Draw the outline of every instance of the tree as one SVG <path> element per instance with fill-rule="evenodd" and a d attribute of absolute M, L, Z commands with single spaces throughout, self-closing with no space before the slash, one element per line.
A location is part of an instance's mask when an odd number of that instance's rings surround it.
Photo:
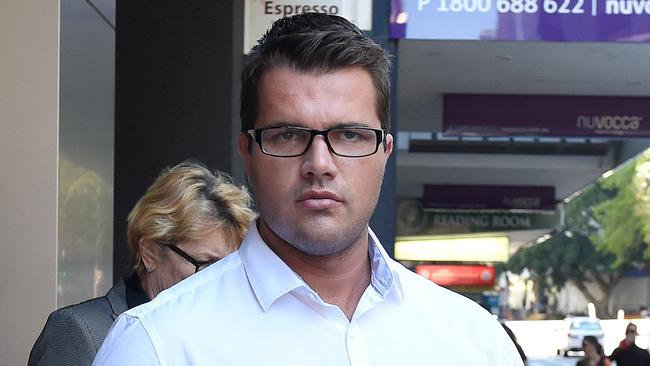
<path fill-rule="evenodd" d="M 91 169 L 82 167 L 61 156 L 59 166 L 59 201 L 58 244 L 59 248 L 58 277 L 59 289 L 57 290 L 59 299 L 64 305 L 78 302 L 85 299 L 102 295 L 110 285 L 112 279 L 108 277 L 106 271 L 101 271 L 111 262 L 106 262 L 106 257 L 110 258 L 112 250 L 112 243 L 105 240 L 106 232 L 112 219 L 107 208 L 111 206 L 112 189 L 111 185 L 101 178 L 99 174 Z"/>
<path fill-rule="evenodd" d="M 588 301 L 593 302 L 599 314 L 613 316 L 607 306 L 613 289 L 620 280 L 624 271 L 640 264 L 639 258 L 650 259 L 650 250 L 646 243 L 650 236 L 650 183 L 650 153 L 643 156 L 622 166 L 610 176 L 595 183 L 572 198 L 569 202 L 564 204 L 565 218 L 564 226 L 558 229 L 548 240 L 519 251 L 510 260 L 507 266 L 512 272 L 519 272 L 525 267 L 538 275 L 539 286 L 547 295 L 552 296 L 569 281 L 576 285 Z"/>
<path fill-rule="evenodd" d="M 622 277 L 623 272 L 632 269 L 639 269 L 650 273 L 650 149 L 620 167 L 608 177 L 600 180 L 577 194 L 564 204 L 565 222 L 548 240 L 518 251 L 507 264 L 507 268 L 514 272 L 519 272 L 526 267 L 538 276 L 539 286 L 548 295 L 552 296 L 569 281 L 575 284 L 587 299 L 595 304 L 600 314 L 612 315 L 608 310 L 607 303 L 614 287 Z"/>
<path fill-rule="evenodd" d="M 615 258 L 611 266 L 615 268 L 624 268 L 642 265 L 643 259 L 650 259 L 650 254 L 645 239 L 647 230 L 643 216 L 644 197 L 642 192 L 637 188 L 639 181 L 634 179 L 637 174 L 637 166 L 642 165 L 644 161 L 642 154 L 638 159 L 623 166 L 607 179 L 602 181 L 601 185 L 606 189 L 615 192 L 614 196 L 596 206 L 593 211 L 594 218 L 600 227 L 596 232 L 592 233 L 590 237 L 598 250 L 604 253 L 612 254 Z"/>
<path fill-rule="evenodd" d="M 588 300 L 596 305 L 599 314 L 611 315 L 608 310 L 607 303 L 612 290 L 620 278 L 620 270 L 608 270 L 608 264 L 614 261 L 613 256 L 598 251 L 588 237 L 582 233 L 567 230 L 557 233 L 544 242 L 519 251 L 511 258 L 507 265 L 509 270 L 518 273 L 527 268 L 536 275 L 539 291 L 546 297 L 554 298 L 553 304 L 557 304 L 556 294 L 568 281 L 572 281 Z M 587 286 L 590 282 L 593 286 Z M 598 290 L 594 291 L 594 285 Z M 606 296 L 600 296 L 601 292 Z M 554 308 L 549 312 L 555 312 Z"/>

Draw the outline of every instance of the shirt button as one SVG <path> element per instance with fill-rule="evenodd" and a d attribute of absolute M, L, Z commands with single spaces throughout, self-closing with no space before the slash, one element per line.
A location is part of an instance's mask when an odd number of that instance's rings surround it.
<path fill-rule="evenodd" d="M 359 333 L 356 327 L 350 327 L 348 330 L 348 334 L 347 334 L 350 339 L 355 339 L 359 337 Z"/>

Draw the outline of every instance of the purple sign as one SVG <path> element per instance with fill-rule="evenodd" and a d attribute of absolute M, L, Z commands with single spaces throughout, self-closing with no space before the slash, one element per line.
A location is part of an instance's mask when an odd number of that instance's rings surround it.
<path fill-rule="evenodd" d="M 650 42 L 650 0 L 391 0 L 391 37 L 397 39 L 500 40 L 539 41 L 575 41 Z"/>
<path fill-rule="evenodd" d="M 559 96 L 555 95 L 490 95 L 468 94 L 444 94 L 443 99 L 443 134 L 450 136 L 514 136 L 518 135 L 535 136 L 580 137 L 650 137 L 650 97 Z"/>
<path fill-rule="evenodd" d="M 551 186 L 507 186 L 485 185 L 424 185 L 423 209 L 461 209 L 508 210 L 540 210 L 551 211 L 555 210 L 555 188 Z"/>

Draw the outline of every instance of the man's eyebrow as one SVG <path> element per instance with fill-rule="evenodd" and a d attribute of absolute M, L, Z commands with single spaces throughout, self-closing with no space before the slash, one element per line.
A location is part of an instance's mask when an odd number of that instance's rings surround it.
<path fill-rule="evenodd" d="M 370 127 L 370 124 L 361 122 L 352 121 L 350 122 L 345 122 L 336 124 L 330 128 L 346 128 L 357 127 Z"/>
<path fill-rule="evenodd" d="M 279 121 L 275 122 L 272 122 L 262 128 L 268 128 L 287 127 L 305 127 L 303 124 L 295 122 L 290 122 Z"/>
<path fill-rule="evenodd" d="M 340 128 L 345 128 L 362 127 L 369 128 L 371 127 L 369 123 L 366 123 L 354 121 L 347 122 L 341 122 L 330 125 L 325 129 Z M 295 127 L 310 128 L 303 123 L 297 122 L 292 122 L 278 121 L 276 122 L 272 122 L 262 128 L 268 128 L 289 127 Z"/>

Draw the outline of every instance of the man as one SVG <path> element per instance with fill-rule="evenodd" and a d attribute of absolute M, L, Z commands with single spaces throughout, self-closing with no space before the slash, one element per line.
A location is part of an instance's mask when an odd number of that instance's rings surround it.
<path fill-rule="evenodd" d="M 637 330 L 637 325 L 630 323 L 626 326 L 625 337 L 620 343 L 618 347 L 614 350 L 609 358 L 617 363 L 617 366 L 650 366 L 650 355 L 647 350 L 640 348 L 635 344 L 636 336 L 638 335 Z"/>
<path fill-rule="evenodd" d="M 389 55 L 348 21 L 340 17 L 311 13 L 278 20 L 251 53 L 242 78 L 241 108 L 242 128 L 238 143 L 260 215 L 256 224 L 251 227 L 239 251 L 158 296 L 153 302 L 128 312 L 119 318 L 95 360 L 96 365 L 184 365 L 416 365 L 420 364 L 513 366 L 523 364 L 514 346 L 497 321 L 474 302 L 442 288 L 402 267 L 388 256 L 368 225 L 379 196 L 385 165 L 393 149 L 393 138 L 389 133 Z"/>

